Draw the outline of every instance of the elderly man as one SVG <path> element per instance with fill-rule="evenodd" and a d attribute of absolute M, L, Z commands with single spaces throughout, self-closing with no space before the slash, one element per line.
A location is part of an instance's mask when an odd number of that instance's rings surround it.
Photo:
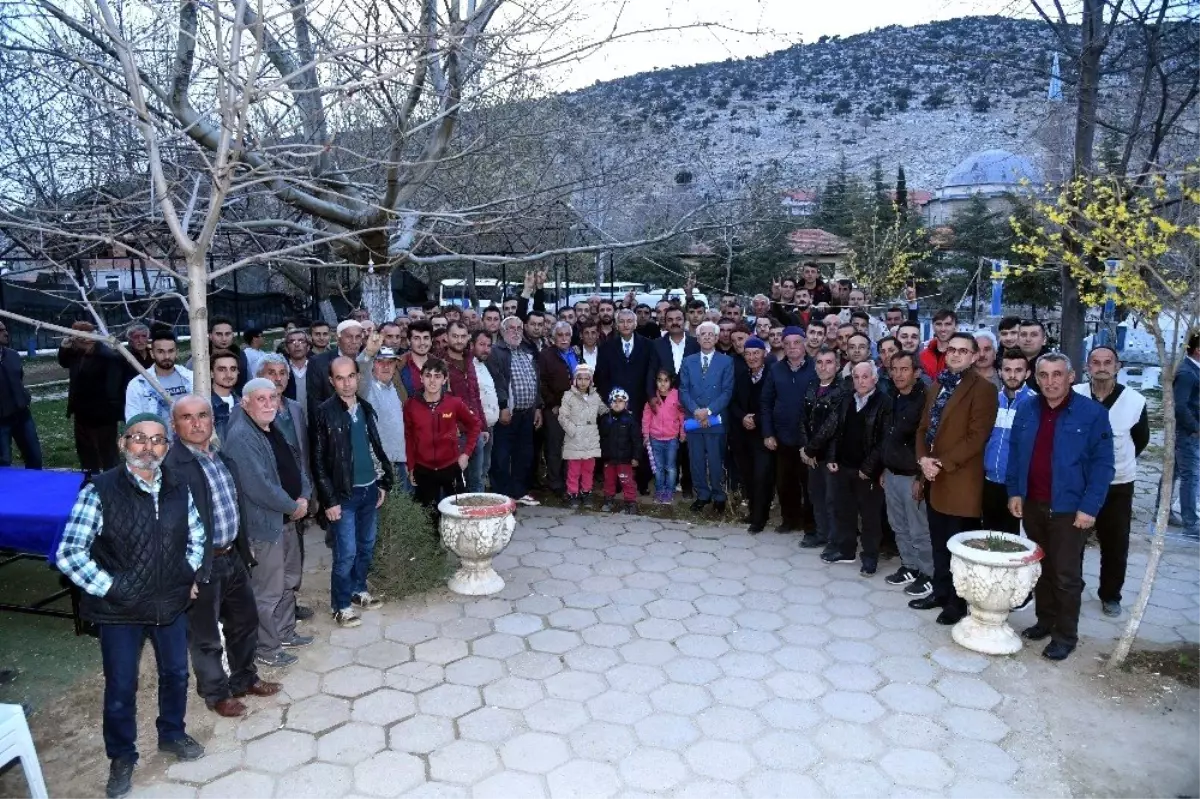
<path fill-rule="evenodd" d="M 314 419 L 314 471 L 319 500 L 330 525 L 334 543 L 331 582 L 331 607 L 336 625 L 347 628 L 360 626 L 362 621 L 355 608 L 370 610 L 380 608 L 383 602 L 368 591 L 367 578 L 373 557 L 377 530 L 377 512 L 394 484 L 394 470 L 379 437 L 376 412 L 369 402 L 359 399 L 357 393 L 359 374 L 354 359 L 339 356 L 331 365 L 330 380 L 337 393 L 317 407 Z"/>
<path fill-rule="evenodd" d="M 310 644 L 313 638 L 296 634 L 296 589 L 300 582 L 301 562 L 296 523 L 306 515 L 312 486 L 276 420 L 280 403 L 279 393 L 275 383 L 265 378 L 256 378 L 246 383 L 241 404 L 231 417 L 225 452 L 237 465 L 246 505 L 246 528 L 252 554 L 257 563 L 252 575 L 252 585 L 256 599 L 259 620 L 257 650 L 258 662 L 271 668 L 294 664 L 297 658 L 284 649 Z"/>
<path fill-rule="evenodd" d="M 748 532 L 756 535 L 764 530 L 770 512 L 775 482 L 775 457 L 773 452 L 764 445 L 762 422 L 763 413 L 762 398 L 767 381 L 765 363 L 766 343 L 757 337 L 747 340 L 744 347 L 745 369 L 735 372 L 734 389 L 729 408 L 731 449 L 735 458 L 740 460 L 739 472 L 744 478 L 744 491 L 748 498 L 749 509 Z"/>
<path fill-rule="evenodd" d="M 306 385 L 307 399 L 306 406 L 311 421 L 320 405 L 332 396 L 331 369 L 332 362 L 339 357 L 348 357 L 355 363 L 364 345 L 365 335 L 362 324 L 355 320 L 349 319 L 337 324 L 337 346 L 331 351 L 326 351 L 310 359 Z"/>
<path fill-rule="evenodd" d="M 254 564 L 245 532 L 245 497 L 239 492 L 237 467 L 231 458 L 213 448 L 213 410 L 208 400 L 190 394 L 177 401 L 172 409 L 172 423 L 177 438 L 164 459 L 163 468 L 186 481 L 205 528 L 205 559 L 196 577 L 197 595 L 189 611 L 189 646 L 199 694 L 209 709 L 224 717 L 240 717 L 248 711 L 240 699 L 248 694 L 264 697 L 279 693 L 280 683 L 260 681 L 255 664 L 258 618 L 249 570 Z M 228 656 L 229 674 L 222 663 L 223 653 Z"/>
<path fill-rule="evenodd" d="M 536 349 L 524 339 L 522 322 L 517 316 L 508 316 L 501 323 L 501 340 L 492 346 L 488 364 L 496 390 L 500 414 L 494 433 L 490 479 L 493 490 L 507 495 L 523 505 L 540 505 L 528 492 L 531 484 L 534 457 L 534 430 L 543 425 Z"/>
<path fill-rule="evenodd" d="M 557 322 L 552 329 L 552 346 L 545 348 L 538 356 L 539 387 L 546 431 L 545 450 L 548 489 L 555 494 L 565 494 L 566 485 L 562 456 L 565 433 L 557 418 L 564 394 L 570 391 L 573 377 L 580 359 L 571 345 L 573 333 L 571 325 L 566 322 Z"/>
<path fill-rule="evenodd" d="M 1104 504 L 1109 487 L 1115 475 L 1113 434 L 1108 414 L 1102 404 L 1071 390 L 1074 374 L 1067 357 L 1057 352 L 1038 357 L 1036 368 L 1040 397 L 1023 402 L 1017 408 L 1006 480 L 1011 514 L 1023 520 L 1027 535 L 1043 550 L 1042 571 L 1035 588 L 1037 622 L 1020 634 L 1029 641 L 1052 639 L 1041 654 L 1049 660 L 1063 660 L 1073 652 L 1078 643 L 1078 623 L 1083 587 L 1082 569 L 1085 543 Z"/>
<path fill-rule="evenodd" d="M 394 382 L 397 359 L 396 352 L 384 346 L 373 358 L 370 374 L 359 378 L 358 395 L 368 402 L 377 414 L 377 423 L 380 439 L 389 460 L 392 464 L 400 489 L 411 495 L 412 487 L 409 481 L 406 460 L 403 405 Z"/>
<path fill-rule="evenodd" d="M 639 423 L 655 376 L 651 374 L 652 354 L 652 345 L 650 340 L 636 334 L 636 316 L 631 310 L 623 309 L 617 314 L 615 334 L 600 344 L 595 375 L 595 384 L 602 397 L 608 397 L 614 388 L 623 388 L 628 396 L 628 408 Z M 647 494 L 651 475 L 648 458 L 642 457 L 635 468 L 635 477 L 639 493 Z"/>
<path fill-rule="evenodd" d="M 1122 364 L 1114 348 L 1106 345 L 1092 347 L 1087 359 L 1089 382 L 1075 386 L 1074 391 L 1100 403 L 1108 412 L 1113 439 L 1115 473 L 1102 507 L 1096 517 L 1095 527 L 1100 547 L 1100 576 L 1098 594 L 1105 616 L 1115 617 L 1121 614 L 1121 592 L 1127 568 L 1130 528 L 1133 512 L 1132 502 L 1137 474 L 1137 459 L 1149 444 L 1150 434 L 1146 401 L 1142 394 L 1116 381 Z"/>
<path fill-rule="evenodd" d="M 176 398 L 192 392 L 192 373 L 188 369 L 176 365 L 177 347 L 175 336 L 169 329 L 164 328 L 154 332 L 151 341 L 151 350 L 154 360 L 153 374 L 158 384 L 170 399 L 164 397 L 145 375 L 139 375 L 127 385 L 125 400 L 125 414 L 127 419 L 143 413 L 151 413 L 162 419 L 165 427 L 170 416 L 170 404 Z"/>
<path fill-rule="evenodd" d="M 679 397 L 686 413 L 696 426 L 688 431 L 689 454 L 696 498 L 691 507 L 693 512 L 700 512 L 711 500 L 718 515 L 723 513 L 726 505 L 725 478 L 723 461 L 726 448 L 726 430 L 722 416 L 732 398 L 734 379 L 734 367 L 731 358 L 715 351 L 720 328 L 711 322 L 705 322 L 696 332 L 701 351 L 684 359 L 681 374 Z"/>
<path fill-rule="evenodd" d="M 775 453 L 777 460 L 777 483 L 781 512 L 781 523 L 776 529 L 780 534 L 805 530 L 803 546 L 815 546 L 819 537 L 813 529 L 813 515 L 806 485 L 808 476 L 800 454 L 802 442 L 800 429 L 803 407 L 809 388 L 817 379 L 814 362 L 807 357 L 804 334 L 799 327 L 788 327 L 783 331 L 785 358 L 767 368 L 766 384 L 762 391 L 762 428 L 765 448 Z"/>
<path fill-rule="evenodd" d="M 999 390 L 1003 388 L 1003 382 L 1000 368 L 997 362 L 997 340 L 995 334 L 987 330 L 979 330 L 974 333 L 978 348 L 978 353 L 975 365 L 975 369 L 979 376 L 991 383 Z"/>
<path fill-rule="evenodd" d="M 125 333 L 129 352 L 143 368 L 148 369 L 154 365 L 154 360 L 150 350 L 150 328 L 144 324 L 138 323 L 130 326 Z M 139 373 L 130 365 L 126 364 L 124 375 L 126 385 L 134 377 Z"/>
<path fill-rule="evenodd" d="M 933 564 L 927 512 L 922 507 L 923 499 L 920 470 L 916 458 L 915 442 L 917 430 L 926 400 L 924 387 L 920 382 L 916 356 L 909 352 L 900 352 L 891 357 L 889 375 L 892 412 L 882 449 L 883 483 L 886 503 L 887 519 L 894 532 L 902 566 L 884 581 L 890 586 L 905 586 L 905 594 L 912 598 L 923 598 L 932 593 Z"/>
<path fill-rule="evenodd" d="M 145 638 L 151 638 L 158 668 L 158 748 L 183 760 L 196 760 L 204 755 L 204 748 L 186 733 L 184 720 L 189 679 L 187 606 L 198 594 L 196 578 L 204 560 L 205 527 L 186 482 L 161 469 L 169 444 L 165 423 L 152 412 L 129 417 L 120 447 L 124 464 L 101 474 L 82 489 L 69 515 L 56 555 L 56 567 L 82 590 L 80 616 L 98 627 L 104 678 L 103 736 L 110 767 L 106 796 L 123 797 L 132 790 L 132 775 L 138 759 L 136 704 L 141 657 Z"/>

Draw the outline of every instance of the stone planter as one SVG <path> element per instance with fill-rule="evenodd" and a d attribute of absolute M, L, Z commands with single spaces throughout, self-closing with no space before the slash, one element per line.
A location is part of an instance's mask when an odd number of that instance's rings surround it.
<path fill-rule="evenodd" d="M 508 544 L 515 527 L 515 502 L 507 496 L 490 493 L 464 493 L 448 496 L 439 503 L 440 519 L 440 534 L 443 544 L 460 558 L 460 567 L 448 582 L 448 587 L 456 593 L 474 596 L 494 594 L 502 590 L 506 584 L 492 567 L 492 558 Z"/>
<path fill-rule="evenodd" d="M 1041 573 L 1042 549 L 1031 540 L 1015 535 L 993 531 L 979 530 L 960 533 L 951 538 L 948 545 L 951 555 L 951 569 L 955 590 L 969 603 L 969 614 L 952 628 L 952 638 L 965 648 L 985 654 L 1000 655 L 1014 654 L 1022 648 L 1021 639 L 1007 622 L 1011 608 L 1021 602 L 1032 589 Z M 990 536 L 998 537 L 1022 546 L 1021 552 L 997 552 L 967 546 L 965 542 Z"/>

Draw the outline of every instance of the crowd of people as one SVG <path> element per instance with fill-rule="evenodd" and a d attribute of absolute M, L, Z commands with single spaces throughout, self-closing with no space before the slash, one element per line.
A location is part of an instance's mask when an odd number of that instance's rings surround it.
<path fill-rule="evenodd" d="M 413 306 L 392 319 L 373 320 L 361 309 L 333 326 L 323 321 L 290 323 L 274 351 L 265 348 L 261 331 L 247 331 L 239 347 L 228 319 L 210 325 L 212 392 L 197 397 L 170 329 L 130 328 L 129 348 L 144 374 L 103 344 L 76 337 L 63 343 L 58 360 L 70 373 L 68 400 L 81 466 L 94 477 L 81 491 L 57 554 L 57 565 L 84 591 L 80 614 L 99 628 L 106 673 L 104 735 L 111 766 L 108 795 L 128 793 L 137 756 L 134 702 L 141 641 L 150 636 L 159 664 L 159 747 L 185 760 L 204 754 L 183 727 L 189 659 L 206 706 L 225 717 L 244 714 L 246 695 L 268 696 L 280 690 L 256 669 L 291 665 L 312 638 L 298 629 L 315 611 L 298 605 L 306 525 L 321 524 L 333 553 L 329 609 L 339 626 L 361 625 L 361 613 L 383 603 L 367 589 L 380 508 L 391 491 L 408 493 L 435 515 L 438 502 L 451 493 L 491 490 L 530 506 L 553 497 L 573 508 L 637 514 L 641 496 L 725 520 L 730 511 L 756 535 L 778 507 L 777 533 L 791 533 L 826 564 L 856 564 L 864 579 L 876 576 L 883 558 L 898 561 L 885 578 L 917 610 L 937 610 L 937 623 L 953 625 L 968 612 L 951 579 L 949 541 L 957 533 L 981 528 L 1028 535 L 1046 554 L 1035 591 L 1036 623 L 1021 632 L 1029 640 L 1049 639 L 1044 657 L 1066 659 L 1077 645 L 1084 544 L 1093 529 L 1102 547 L 1099 598 L 1105 615 L 1120 616 L 1138 459 L 1151 439 L 1144 397 L 1117 381 L 1121 357 L 1111 346 L 1094 346 L 1080 370 L 1052 347 L 1037 320 L 1004 317 L 993 329 L 964 329 L 953 309 L 936 310 L 925 342 L 913 288 L 896 303 L 879 306 L 848 280 L 825 282 L 815 264 L 805 264 L 796 276 L 773 281 L 769 295 L 722 295 L 711 307 L 687 288 L 654 304 L 597 296 L 549 311 L 539 273 L 528 274 L 520 294 L 484 308 Z M 1175 442 L 1184 534 L 1197 538 L 1199 335 L 1191 334 L 1175 386 L 1178 434 Z M 17 355 L 0 347 L 0 420 L 29 409 Z M 34 432 L 18 433 L 23 453 Z"/>

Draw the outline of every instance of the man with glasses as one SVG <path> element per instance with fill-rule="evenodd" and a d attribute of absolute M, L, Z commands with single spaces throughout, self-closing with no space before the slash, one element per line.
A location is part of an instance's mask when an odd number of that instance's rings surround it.
<path fill-rule="evenodd" d="M 186 482 L 161 469 L 168 447 L 166 423 L 154 413 L 142 413 L 129 418 L 119 444 L 124 464 L 101 474 L 82 489 L 71 511 L 56 556 L 56 567 L 82 590 L 80 616 L 98 627 L 105 683 L 103 733 L 110 769 L 105 795 L 119 798 L 132 791 L 132 775 L 138 759 L 136 702 L 142 649 L 146 637 L 152 641 L 158 668 L 158 749 L 186 762 L 204 756 L 204 747 L 186 733 L 184 720 L 189 679 L 187 606 L 198 594 L 196 579 L 204 558 L 205 527 Z"/>

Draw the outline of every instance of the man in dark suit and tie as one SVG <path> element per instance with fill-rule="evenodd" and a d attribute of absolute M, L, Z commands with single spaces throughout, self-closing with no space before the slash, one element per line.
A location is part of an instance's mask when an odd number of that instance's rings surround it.
<path fill-rule="evenodd" d="M 665 335 L 651 341 L 651 362 L 647 377 L 647 395 L 651 404 L 658 403 L 655 385 L 658 372 L 665 369 L 673 378 L 677 378 L 681 370 L 683 359 L 700 351 L 700 347 L 695 337 L 686 333 L 684 311 L 677 307 L 669 307 L 665 314 Z M 685 496 L 692 494 L 692 482 L 689 456 L 686 442 L 679 442 L 678 463 L 681 484 Z"/>
<path fill-rule="evenodd" d="M 680 400 L 687 414 L 700 426 L 688 432 L 689 452 L 696 498 L 691 507 L 693 511 L 700 511 L 711 500 L 718 515 L 724 511 L 726 503 L 724 484 L 724 457 L 727 445 L 726 428 L 722 416 L 726 411 L 732 397 L 734 382 L 734 364 L 731 358 L 715 351 L 720 327 L 711 322 L 705 322 L 696 329 L 700 352 L 684 358 L 680 375 Z"/>
<path fill-rule="evenodd" d="M 651 372 L 651 341 L 634 333 L 637 323 L 635 312 L 624 308 L 616 316 L 616 334 L 603 341 L 599 347 L 595 380 L 596 386 L 602 397 L 607 397 L 613 388 L 622 388 L 629 396 L 628 407 L 640 424 L 643 409 L 647 400 L 649 386 L 653 386 L 653 376 Z M 646 494 L 651 476 L 647 457 L 638 458 L 638 465 L 635 475 L 640 494 Z"/>

